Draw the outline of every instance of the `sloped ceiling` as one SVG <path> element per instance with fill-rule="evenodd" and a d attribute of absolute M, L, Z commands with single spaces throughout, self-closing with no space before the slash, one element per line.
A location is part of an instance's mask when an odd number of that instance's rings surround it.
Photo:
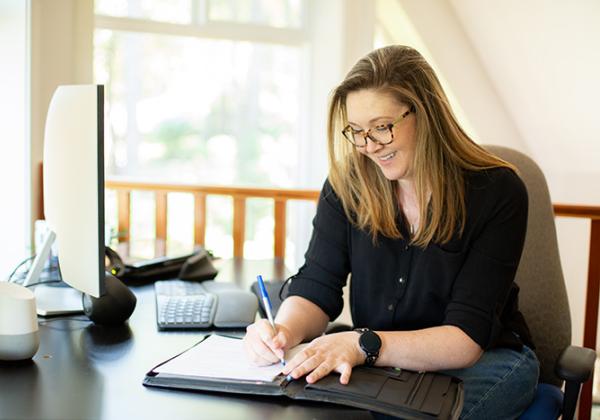
<path fill-rule="evenodd" d="M 454 12 L 501 100 L 531 153 L 547 175 L 554 201 L 600 204 L 600 1 L 590 0 L 564 1 L 560 2 L 541 0 L 507 0 L 500 2 L 473 0 L 449 0 Z"/>
<path fill-rule="evenodd" d="M 474 128 L 476 141 L 510 146 L 529 154 L 537 161 L 546 175 L 554 202 L 576 203 L 600 205 L 600 0 L 555 1 L 541 0 L 508 0 L 500 1 L 464 0 L 379 0 L 393 17 L 387 26 L 413 27 L 434 65 L 455 95 L 469 123 Z M 397 41 L 402 42 L 407 37 L 404 33 Z"/>

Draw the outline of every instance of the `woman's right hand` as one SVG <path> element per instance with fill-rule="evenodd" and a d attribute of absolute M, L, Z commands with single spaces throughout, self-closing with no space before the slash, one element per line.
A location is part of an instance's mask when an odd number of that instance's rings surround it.
<path fill-rule="evenodd" d="M 284 356 L 285 351 L 292 346 L 292 335 L 289 329 L 283 325 L 276 324 L 277 333 L 267 319 L 262 319 L 246 327 L 247 332 L 243 340 L 247 355 L 250 361 L 258 366 L 264 366 L 273 364 L 279 362 Z"/>

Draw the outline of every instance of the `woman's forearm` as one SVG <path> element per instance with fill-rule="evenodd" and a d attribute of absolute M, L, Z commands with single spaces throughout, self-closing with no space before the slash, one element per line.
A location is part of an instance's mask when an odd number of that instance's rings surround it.
<path fill-rule="evenodd" d="M 481 347 L 476 343 L 458 327 L 447 325 L 412 331 L 377 331 L 382 340 L 382 347 L 376 365 L 381 366 L 392 366 L 419 371 L 433 371 L 445 369 L 457 369 L 471 366 L 478 360 L 482 353 Z"/>
<path fill-rule="evenodd" d="M 325 330 L 329 321 L 329 316 L 316 305 L 307 299 L 297 296 L 291 296 L 283 301 L 276 316 L 275 322 L 286 327 L 292 333 L 292 346 L 306 340 L 310 340 L 322 334 Z"/>

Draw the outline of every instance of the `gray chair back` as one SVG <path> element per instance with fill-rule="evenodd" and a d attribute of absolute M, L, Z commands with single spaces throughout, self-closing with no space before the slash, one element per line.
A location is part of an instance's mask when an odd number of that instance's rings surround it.
<path fill-rule="evenodd" d="M 517 167 L 520 176 L 527 188 L 529 197 L 529 210 L 527 230 L 523 253 L 516 275 L 516 283 L 520 286 L 519 307 L 524 315 L 532 334 L 541 369 L 540 374 L 540 382 L 549 383 L 559 386 L 563 383 L 554 373 L 554 365 L 562 350 L 571 344 L 571 323 L 569 306 L 559 253 L 553 209 L 546 180 L 540 168 L 531 158 L 515 150 L 500 146 L 484 146 L 487 150 Z"/>

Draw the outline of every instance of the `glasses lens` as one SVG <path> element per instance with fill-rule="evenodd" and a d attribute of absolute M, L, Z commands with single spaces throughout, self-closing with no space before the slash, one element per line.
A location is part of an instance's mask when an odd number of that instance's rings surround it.
<path fill-rule="evenodd" d="M 351 127 L 347 126 L 342 132 L 342 133 L 347 140 L 352 143 L 356 145 L 360 145 L 361 143 L 361 136 L 358 134 L 355 135 Z"/>
<path fill-rule="evenodd" d="M 369 136 L 377 142 L 382 144 L 386 144 L 392 142 L 392 134 L 390 129 L 386 126 L 379 126 L 381 127 L 376 127 L 370 130 Z"/>

